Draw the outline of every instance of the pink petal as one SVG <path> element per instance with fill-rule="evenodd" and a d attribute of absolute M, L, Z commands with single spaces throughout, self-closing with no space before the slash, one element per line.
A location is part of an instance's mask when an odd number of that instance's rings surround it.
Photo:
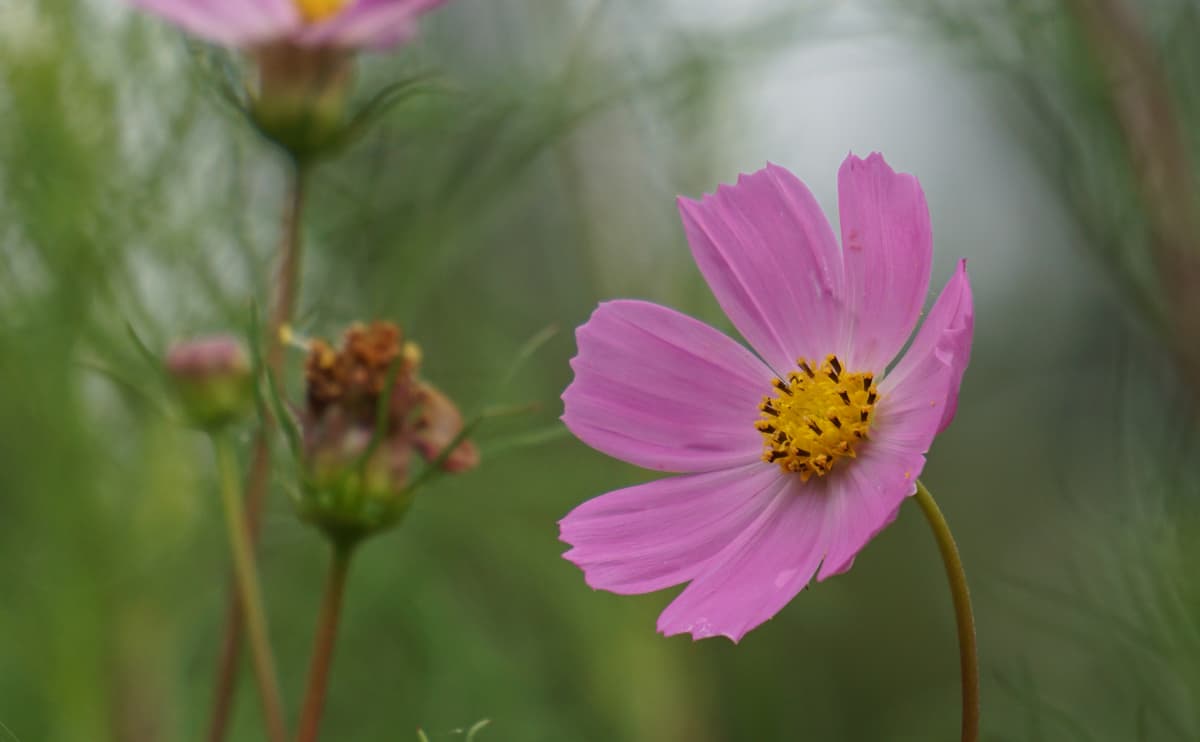
<path fill-rule="evenodd" d="M 923 469 L 925 458 L 922 453 L 891 446 L 886 431 L 872 432 L 873 439 L 859 448 L 859 456 L 851 462 L 846 462 L 842 470 L 827 477 L 825 497 L 827 502 L 823 529 L 825 558 L 817 578 L 821 581 L 850 569 L 858 553 L 879 533 L 894 521 L 905 498 L 915 493 L 916 480 Z"/>
<path fill-rule="evenodd" d="M 821 581 L 850 569 L 858 553 L 897 516 L 904 499 L 915 492 L 915 483 L 926 461 L 921 453 L 894 447 L 885 438 L 861 449 L 860 456 L 825 478 L 802 482 L 797 476 L 779 476 L 779 484 L 760 491 L 751 507 L 743 507 L 736 522 L 722 536 L 727 539 L 734 529 L 740 530 L 727 546 L 697 569 L 672 572 L 671 580 L 694 575 L 692 582 L 661 615 L 657 626 L 663 634 L 691 633 L 695 640 L 721 634 L 735 641 L 773 616 L 815 577 Z M 668 586 L 671 581 L 646 581 L 646 590 Z"/>
<path fill-rule="evenodd" d="M 764 510 L 783 475 L 778 468 L 757 462 L 747 466 L 715 472 L 675 476 L 612 492 L 583 503 L 560 521 L 561 539 L 574 547 L 563 556 L 582 568 L 589 586 L 622 594 L 653 592 L 695 578 L 707 560 L 723 549 Z"/>
<path fill-rule="evenodd" d="M 759 460 L 762 452 L 762 436 L 754 427 L 762 397 L 770 391 L 771 372 L 746 349 L 714 329 L 690 317 L 652 303 L 624 300 L 602 303 L 577 333 L 578 353 L 571 363 L 576 378 L 563 394 L 565 424 L 581 441 L 611 456 L 650 469 L 681 472 L 714 471 Z"/>
<path fill-rule="evenodd" d="M 950 424 L 957 408 L 958 392 L 969 360 L 974 328 L 973 298 L 964 259 L 958 265 L 955 273 L 943 289 L 909 349 L 895 367 L 880 384 L 880 392 L 884 399 L 895 400 L 887 404 L 916 404 L 935 405 L 939 412 L 932 434 L 936 436 Z"/>
<path fill-rule="evenodd" d="M 695 260 L 723 309 L 750 344 L 781 375 L 794 368 L 798 358 L 821 359 L 834 349 L 841 309 L 841 266 L 833 231 L 807 187 L 783 167 L 768 165 L 765 169 L 739 178 L 736 186 L 722 186 L 698 202 L 680 198 L 677 203 Z"/>
<path fill-rule="evenodd" d="M 130 0 L 133 4 L 160 16 L 193 35 L 215 43 L 242 46 L 268 41 L 282 36 L 301 23 L 298 12 L 290 0 Z"/>
<path fill-rule="evenodd" d="M 856 554 L 877 534 L 893 521 L 904 498 L 914 493 L 916 481 L 923 469 L 926 454 L 936 435 L 950 422 L 957 402 L 957 392 L 969 358 L 973 321 L 971 292 L 963 261 L 940 295 L 913 344 L 895 369 L 880 384 L 880 399 L 868 442 L 859 448 L 858 458 L 830 476 L 828 497 L 830 504 L 826 526 L 827 554 L 818 579 L 823 579 L 850 569 Z"/>
<path fill-rule="evenodd" d="M 299 43 L 339 46 L 344 47 L 367 47 L 377 49 L 385 49 L 408 40 L 415 32 L 418 17 L 443 4 L 447 0 L 359 0 L 340 13 L 303 31 L 298 38 Z"/>
<path fill-rule="evenodd" d="M 919 182 L 911 175 L 895 173 L 877 152 L 863 160 L 850 154 L 841 166 L 838 185 L 847 311 L 845 315 L 841 347 L 845 355 L 843 362 L 850 368 L 882 372 L 896 355 L 912 333 L 924 303 L 929 280 L 932 252 L 932 238 L 928 209 Z"/>
<path fill-rule="evenodd" d="M 772 617 L 810 582 L 824 555 L 822 531 L 828 502 L 818 490 L 807 490 L 799 478 L 784 476 L 778 478 L 778 484 L 767 491 L 770 500 L 757 518 L 706 565 L 705 570 L 659 615 L 658 630 L 666 636 L 689 632 L 695 640 L 722 634 L 736 642 L 749 631 Z"/>

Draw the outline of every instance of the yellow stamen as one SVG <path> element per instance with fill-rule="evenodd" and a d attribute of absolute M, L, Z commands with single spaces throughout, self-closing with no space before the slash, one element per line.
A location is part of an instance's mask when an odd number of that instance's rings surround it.
<path fill-rule="evenodd" d="M 413 366 L 419 365 L 422 361 L 423 357 L 423 353 L 419 345 L 411 341 L 406 341 L 401 349 L 402 356 L 407 363 Z"/>
<path fill-rule="evenodd" d="M 761 418 L 755 426 L 763 436 L 765 448 L 763 461 L 777 463 L 785 471 L 799 474 L 804 482 L 814 475 L 823 476 L 829 473 L 839 458 L 855 458 L 857 444 L 867 438 L 878 396 L 873 373 L 846 372 L 837 356 L 829 355 L 819 369 L 815 369 L 803 358 L 797 361 L 800 372 L 791 372 L 786 380 L 776 378 L 772 384 L 777 394 L 764 398 L 760 406 Z"/>
<path fill-rule="evenodd" d="M 347 0 L 295 0 L 296 5 L 305 21 L 309 23 L 315 23 L 331 17 L 340 12 L 347 3 Z"/>

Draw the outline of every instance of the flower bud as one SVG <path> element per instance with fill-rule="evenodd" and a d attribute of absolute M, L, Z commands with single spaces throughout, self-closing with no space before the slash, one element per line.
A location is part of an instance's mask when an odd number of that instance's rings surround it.
<path fill-rule="evenodd" d="M 378 321 L 370 326 L 355 325 L 346 332 L 341 349 L 336 350 L 323 341 L 312 341 L 306 365 L 307 397 L 302 417 L 304 484 L 300 505 L 302 517 L 318 525 L 333 539 L 350 543 L 398 521 L 408 509 L 414 493 L 414 475 L 435 462 L 446 472 L 464 471 L 478 464 L 478 452 L 472 443 L 460 439 L 464 421 L 452 401 L 417 375 L 421 354 L 415 344 L 403 342 L 398 326 Z"/>
<path fill-rule="evenodd" d="M 244 347 L 237 338 L 225 334 L 182 341 L 172 346 L 166 355 L 165 368 L 184 411 L 191 423 L 200 428 L 211 430 L 222 427 L 236 420 L 251 407 L 253 399 L 253 382 L 251 365 Z"/>
<path fill-rule="evenodd" d="M 251 101 L 251 116 L 263 134 L 300 158 L 319 153 L 336 141 L 343 131 L 346 99 L 352 77 L 354 57 L 347 51 L 336 47 L 304 46 L 282 41 L 258 49 L 254 54 L 258 72 L 257 90 Z"/>

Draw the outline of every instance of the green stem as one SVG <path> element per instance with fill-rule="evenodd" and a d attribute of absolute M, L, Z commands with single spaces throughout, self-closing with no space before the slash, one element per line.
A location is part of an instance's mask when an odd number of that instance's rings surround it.
<path fill-rule="evenodd" d="M 315 636 L 306 692 L 297 739 L 298 742 L 316 742 L 320 723 L 324 708 L 333 653 L 346 585 L 347 575 L 354 549 L 353 545 L 335 544 Z"/>
<path fill-rule="evenodd" d="M 304 203 L 306 174 L 302 164 L 288 161 L 289 188 L 282 217 L 278 257 L 278 271 L 266 340 L 266 370 L 276 378 L 280 378 L 285 349 L 279 338 L 279 329 L 290 322 L 300 288 L 302 245 L 301 215 Z M 237 589 L 230 592 L 217 673 L 208 738 L 209 742 L 222 742 L 226 737 L 240 663 L 243 620 Z M 256 543 L 261 529 L 262 514 L 270 487 L 271 453 L 270 439 L 271 421 L 265 418 L 254 439 L 244 507 L 252 544 Z"/>
<path fill-rule="evenodd" d="M 244 513 L 240 487 L 240 476 L 234 452 L 228 438 L 221 434 L 213 434 L 213 440 L 221 483 L 221 491 L 232 555 L 234 576 L 251 653 L 251 658 L 269 740 L 273 742 L 285 742 L 287 735 L 282 703 L 269 638 L 251 539 Z"/>
<path fill-rule="evenodd" d="M 281 365 L 285 348 L 279 337 L 279 329 L 291 321 L 300 288 L 301 268 L 302 263 L 301 218 L 306 192 L 306 165 L 294 161 L 289 164 L 290 183 L 287 202 L 283 216 L 279 252 L 279 270 L 274 304 L 270 320 L 267 359 L 267 367 L 277 373 Z"/>
<path fill-rule="evenodd" d="M 977 742 L 979 735 L 980 704 L 978 651 L 976 641 L 975 625 L 966 576 L 958 549 L 948 524 L 928 489 L 918 480 L 916 498 L 934 534 L 944 563 L 955 610 L 960 654 L 962 695 L 962 742 Z"/>

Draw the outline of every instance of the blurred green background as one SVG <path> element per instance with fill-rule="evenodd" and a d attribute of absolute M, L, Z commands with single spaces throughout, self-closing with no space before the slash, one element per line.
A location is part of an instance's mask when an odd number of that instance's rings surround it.
<path fill-rule="evenodd" d="M 1200 231 L 1194 228 L 1194 149 L 1200 128 L 1200 13 L 1192 1 L 1020 0 L 835 2 L 454 0 L 424 23 L 421 41 L 393 55 L 363 58 L 359 98 L 400 77 L 434 73 L 441 83 L 393 109 L 365 139 L 314 173 L 298 329 L 332 337 L 354 319 L 398 320 L 425 351 L 427 376 L 471 411 L 489 403 L 539 402 L 538 412 L 482 428 L 483 467 L 424 492 L 404 525 L 366 546 L 354 567 L 324 729 L 324 740 L 462 739 L 454 730 L 491 718 L 480 741 L 954 740 L 958 726 L 957 650 L 941 562 L 914 505 L 860 556 L 852 572 L 807 591 L 741 643 L 656 636 L 653 621 L 671 595 L 620 597 L 590 590 L 561 553 L 555 521 L 584 499 L 649 477 L 555 432 L 576 326 L 606 297 L 651 298 L 729 328 L 689 258 L 672 199 L 705 192 L 771 160 L 792 168 L 836 214 L 836 167 L 847 152 L 883 151 L 895 167 L 920 176 L 933 214 L 936 291 L 959 256 L 968 257 L 978 303 L 975 348 L 956 422 L 936 443 L 924 476 L 955 528 L 973 586 L 983 663 L 985 740 L 1200 740 L 1200 479 L 1194 398 L 1200 378 Z M 206 723 L 224 602 L 227 557 L 209 447 L 163 414 L 154 374 L 126 335 L 127 322 L 156 350 L 182 335 L 243 327 L 249 302 L 267 292 L 285 176 L 279 158 L 217 96 L 212 54 L 114 0 L 6 0 L 0 4 L 0 740 L 199 740 Z M 294 478 L 281 457 L 260 557 L 281 675 L 293 714 L 299 701 L 326 555 L 318 535 L 294 519 L 282 488 Z M 497 399 L 496 382 L 526 340 L 550 324 L 562 329 Z M 262 739 L 252 685 L 244 673 L 233 739 Z M 288 383 L 298 392 L 300 354 L 292 354 Z"/>

